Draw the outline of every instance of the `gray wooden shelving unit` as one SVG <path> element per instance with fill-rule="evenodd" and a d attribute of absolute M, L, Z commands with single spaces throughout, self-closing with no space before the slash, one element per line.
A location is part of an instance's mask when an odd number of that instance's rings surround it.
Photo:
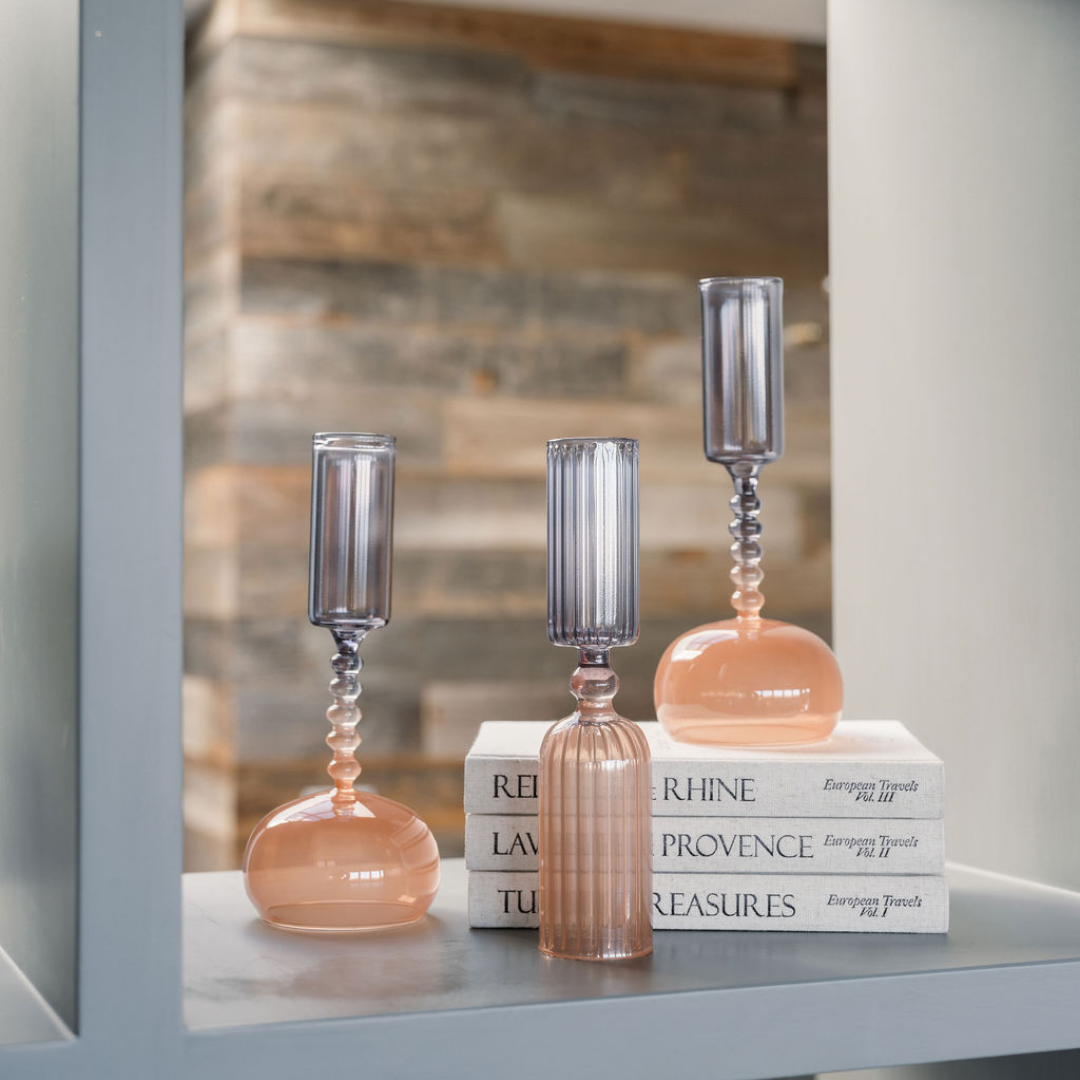
<path fill-rule="evenodd" d="M 370 936 L 289 934 L 269 929 L 255 917 L 238 872 L 184 875 L 184 1034 L 178 1047 L 185 1076 L 288 1076 L 308 1068 L 361 1068 L 367 1077 L 451 1078 L 501 1075 L 512 1061 L 515 1078 L 605 1075 L 740 1080 L 949 1059 L 1071 1048 L 1080 1045 L 1080 895 L 962 867 L 951 867 L 952 927 L 947 936 L 688 932 L 657 933 L 653 957 L 617 966 L 551 961 L 538 954 L 532 931 L 469 931 L 465 913 L 465 871 L 460 859 L 444 863 L 444 883 L 429 918 L 415 928 Z M 33 988 L 9 965 L 0 970 L 0 1035 L 5 1041 L 71 1039 Z"/>
<path fill-rule="evenodd" d="M 80 79 L 77 178 L 79 194 L 79 497 L 78 858 L 49 869 L 77 880 L 77 973 L 62 967 L 79 1010 L 72 1032 L 19 969 L 0 953 L 0 1076 L 5 1080 L 286 1080 L 313 1075 L 444 1080 L 551 1077 L 747 1080 L 846 1068 L 1080 1048 L 1080 895 L 970 870 L 953 869 L 952 931 L 936 938 L 766 933 L 670 933 L 658 936 L 654 957 L 634 964 L 593 966 L 544 960 L 527 932 L 466 930 L 461 864 L 449 863 L 433 917 L 416 930 L 372 938 L 312 938 L 273 933 L 256 921 L 235 874 L 188 876 L 181 887 L 181 240 L 182 11 L 175 0 L 80 0 L 76 10 L 43 3 L 36 24 L 79 36 Z M 30 816 L 51 796 L 49 760 L 16 763 Z M 0 866 L 0 890 L 34 901 L 28 885 Z M 55 717 L 29 715 L 18 722 L 50 724 Z"/>

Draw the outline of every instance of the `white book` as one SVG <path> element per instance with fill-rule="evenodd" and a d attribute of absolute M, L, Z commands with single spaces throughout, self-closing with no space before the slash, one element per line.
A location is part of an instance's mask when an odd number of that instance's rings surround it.
<path fill-rule="evenodd" d="M 827 742 L 803 747 L 739 749 L 674 743 L 656 722 L 641 723 L 653 755 L 653 811 L 656 816 L 775 817 L 939 818 L 943 816 L 943 763 L 897 721 L 842 721 Z M 483 723 L 465 762 L 465 811 L 478 814 L 537 814 L 537 770 L 540 745 L 550 721 L 496 721 Z"/>
<path fill-rule="evenodd" d="M 653 868 L 655 872 L 696 873 L 940 874 L 944 867 L 944 823 L 942 819 L 761 818 L 693 818 L 653 816 Z M 535 815 L 466 815 L 465 858 L 467 869 L 489 871 L 536 871 L 538 866 L 538 829 Z"/>
<path fill-rule="evenodd" d="M 948 888 L 944 876 L 772 875 L 660 874 L 653 875 L 652 923 L 655 930 L 761 930 L 831 932 L 946 933 L 949 921 Z M 538 924 L 537 873 L 525 872 L 473 872 L 468 875 L 469 924 L 474 928 L 536 928 Z"/>

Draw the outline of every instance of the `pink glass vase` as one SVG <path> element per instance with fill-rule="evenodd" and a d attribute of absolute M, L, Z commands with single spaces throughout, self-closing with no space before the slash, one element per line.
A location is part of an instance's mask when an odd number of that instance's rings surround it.
<path fill-rule="evenodd" d="M 548 731 L 539 753 L 539 949 L 550 956 L 586 960 L 628 959 L 651 953 L 651 759 L 641 728 L 617 714 L 612 704 L 619 682 L 609 665 L 609 648 L 634 643 L 638 634 L 637 444 L 634 440 L 574 439 L 548 443 L 548 525 L 549 637 L 555 644 L 579 649 L 579 664 L 570 683 L 578 708 Z"/>

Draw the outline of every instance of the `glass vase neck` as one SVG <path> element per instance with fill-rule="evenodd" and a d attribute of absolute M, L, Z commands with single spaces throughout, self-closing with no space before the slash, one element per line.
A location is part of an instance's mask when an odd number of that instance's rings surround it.
<path fill-rule="evenodd" d="M 366 636 L 374 627 L 362 626 L 364 627 L 352 626 L 344 627 L 343 626 L 328 627 L 339 650 L 349 650 L 358 648 Z"/>
<path fill-rule="evenodd" d="M 355 783 L 361 772 L 361 766 L 355 755 L 362 740 L 357 730 L 362 714 L 356 702 L 361 693 L 360 674 L 362 667 L 359 646 L 369 629 L 360 627 L 336 628 L 331 631 L 338 650 L 330 664 L 333 674 L 329 687 L 333 702 L 326 712 L 326 716 L 333 729 L 325 740 L 334 755 L 326 770 L 335 784 L 331 798 L 334 814 L 342 817 L 351 815 L 356 801 Z"/>
<path fill-rule="evenodd" d="M 756 624 L 760 622 L 760 613 L 764 603 L 764 596 L 759 587 L 765 575 L 759 564 L 763 553 L 760 541 L 762 527 L 758 517 L 762 505 L 756 491 L 762 466 L 759 462 L 741 461 L 726 466 L 733 480 L 735 492 L 728 503 L 735 517 L 728 527 L 733 540 L 730 550 L 734 565 L 729 574 L 735 588 L 730 601 L 741 623 Z"/>
<path fill-rule="evenodd" d="M 607 651 L 600 652 L 602 659 L 594 660 L 585 656 L 587 650 L 582 650 L 581 661 L 571 677 L 570 689 L 577 701 L 577 713 L 582 719 L 594 722 L 619 719 L 613 705 L 613 700 L 619 688 L 619 678 L 607 663 Z"/>
<path fill-rule="evenodd" d="M 609 649 L 600 649 L 588 647 L 581 647 L 579 650 L 579 665 L 583 667 L 608 667 L 610 654 Z"/>

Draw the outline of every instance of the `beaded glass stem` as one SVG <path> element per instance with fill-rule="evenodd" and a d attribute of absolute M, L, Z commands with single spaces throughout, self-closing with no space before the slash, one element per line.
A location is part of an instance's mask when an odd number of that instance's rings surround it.
<path fill-rule="evenodd" d="M 615 960 L 644 955 L 651 951 L 651 769 L 649 748 L 639 727 L 616 713 L 612 703 L 619 681 L 609 665 L 609 648 L 634 643 L 638 632 L 638 445 L 627 439 L 564 439 L 548 443 L 548 552 L 549 638 L 555 644 L 579 649 L 579 663 L 570 683 L 578 708 L 549 731 L 541 746 L 539 770 L 539 949 L 550 956 L 589 960 Z"/>
<path fill-rule="evenodd" d="M 730 602 L 740 618 L 758 618 L 764 603 L 764 597 L 759 587 L 764 578 L 764 573 L 760 566 L 763 551 L 760 543 L 761 525 L 757 518 L 762 504 L 757 495 L 757 489 L 760 466 L 750 463 L 732 466 L 730 470 L 734 481 L 735 492 L 729 504 L 735 516 L 728 529 L 734 541 L 730 548 L 734 564 L 729 576 L 736 587 Z"/>
<path fill-rule="evenodd" d="M 734 482 L 731 556 L 734 563 L 730 576 L 735 588 L 731 601 L 737 618 L 699 626 L 676 639 L 666 650 L 657 669 L 654 692 L 657 715 L 668 734 L 680 741 L 736 745 L 798 744 L 826 739 L 840 718 L 843 696 L 841 674 L 829 647 L 815 635 L 799 627 L 761 617 L 763 604 L 758 484 L 762 468 L 783 454 L 782 282 L 775 278 L 702 280 L 704 426 L 706 458 L 726 466 Z"/>
<path fill-rule="evenodd" d="M 334 631 L 334 636 L 338 649 L 330 664 L 334 674 L 329 686 L 334 701 L 325 714 L 333 729 L 325 739 L 333 754 L 333 758 L 327 770 L 335 785 L 333 800 L 335 812 L 346 815 L 356 800 L 354 785 L 362 770 L 355 754 L 362 740 L 356 728 L 363 715 L 356 702 L 361 692 L 360 675 L 362 663 L 358 648 L 367 631 L 348 632 Z"/>
<path fill-rule="evenodd" d="M 439 885 L 439 852 L 429 829 L 410 809 L 392 800 L 354 788 L 362 768 L 357 760 L 361 658 L 358 649 L 366 634 L 389 623 L 395 443 L 392 436 L 339 433 L 315 435 L 313 449 L 309 620 L 331 631 L 337 647 L 329 689 L 334 700 L 325 714 L 333 730 L 325 739 L 333 754 L 328 770 L 334 789 L 287 803 L 263 819 L 252 834 L 243 860 L 248 895 L 265 921 L 284 928 L 308 930 L 366 930 L 400 925 L 423 917 Z"/>

